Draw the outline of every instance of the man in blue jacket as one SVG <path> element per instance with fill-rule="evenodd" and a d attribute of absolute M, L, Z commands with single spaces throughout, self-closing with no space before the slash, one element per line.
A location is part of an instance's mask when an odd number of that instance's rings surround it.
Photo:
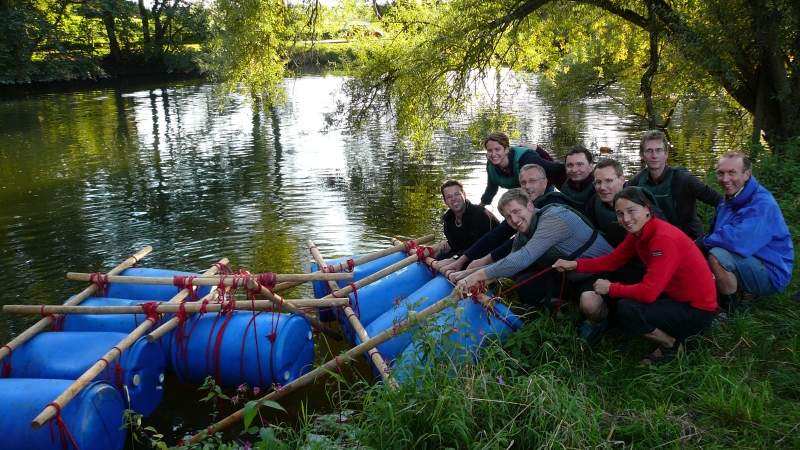
<path fill-rule="evenodd" d="M 732 299 L 732 295 L 739 291 L 757 296 L 767 295 L 783 291 L 790 283 L 794 254 L 791 236 L 781 211 L 772 194 L 753 177 L 751 161 L 743 153 L 731 152 L 722 156 L 717 165 L 716 176 L 725 198 L 718 206 L 710 233 L 698 240 L 698 244 L 708 253 L 708 261 L 716 280 L 718 291 L 724 303 Z"/>

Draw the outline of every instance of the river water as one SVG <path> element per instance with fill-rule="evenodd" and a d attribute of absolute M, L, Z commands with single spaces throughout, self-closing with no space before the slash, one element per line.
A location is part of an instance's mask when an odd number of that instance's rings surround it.
<path fill-rule="evenodd" d="M 485 184 L 485 157 L 479 145 L 480 137 L 497 127 L 497 116 L 512 135 L 512 143 L 539 143 L 558 155 L 578 141 L 597 151 L 599 146 L 610 146 L 613 156 L 624 160 L 628 173 L 638 171 L 637 144 L 643 125 L 614 101 L 605 97 L 563 104 L 550 101 L 540 91 L 537 79 L 503 72 L 500 81 L 488 79 L 475 101 L 422 149 L 399 137 L 391 118 L 376 118 L 359 132 L 326 122 L 326 115 L 334 111 L 345 79 L 340 76 L 305 76 L 284 81 L 288 100 L 281 106 L 266 110 L 246 97 L 230 95 L 223 104 L 214 94 L 214 86 L 203 82 L 184 82 L 29 95 L 0 101 L 0 304 L 33 303 L 60 303 L 85 285 L 64 280 L 65 271 L 91 272 L 107 270 L 147 243 L 156 249 L 141 265 L 202 271 L 224 256 L 252 271 L 302 272 L 309 262 L 307 240 L 313 239 L 326 257 L 349 255 L 386 247 L 391 236 L 417 236 L 440 231 L 438 217 L 444 212 L 438 186 L 449 177 L 463 180 L 469 198 L 477 202 Z M 739 140 L 731 113 L 712 101 L 700 99 L 676 113 L 673 123 L 674 162 L 701 173 L 710 166 L 714 153 L 727 150 Z M 1 315 L 0 338 L 4 343 L 34 320 Z M 310 294 L 308 287 L 297 294 Z"/>

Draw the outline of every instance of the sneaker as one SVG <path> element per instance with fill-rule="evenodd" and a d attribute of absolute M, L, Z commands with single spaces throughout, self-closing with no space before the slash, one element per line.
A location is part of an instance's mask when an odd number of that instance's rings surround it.
<path fill-rule="evenodd" d="M 608 319 L 595 323 L 585 319 L 578 327 L 578 333 L 579 337 L 586 341 L 590 347 L 594 347 L 600 342 L 608 327 Z"/>

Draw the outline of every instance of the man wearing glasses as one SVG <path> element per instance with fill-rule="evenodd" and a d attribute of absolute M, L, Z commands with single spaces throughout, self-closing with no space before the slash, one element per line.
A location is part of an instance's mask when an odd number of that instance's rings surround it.
<path fill-rule="evenodd" d="M 656 199 L 657 205 L 662 211 L 668 222 L 679 228 L 691 238 L 696 239 L 704 234 L 702 224 L 697 216 L 696 201 L 699 200 L 713 207 L 717 206 L 722 200 L 722 196 L 683 168 L 674 168 L 667 165 L 670 144 L 661 130 L 650 130 L 643 134 L 640 143 L 640 155 L 646 166 L 629 182 L 629 186 L 638 186 L 652 193 Z"/>

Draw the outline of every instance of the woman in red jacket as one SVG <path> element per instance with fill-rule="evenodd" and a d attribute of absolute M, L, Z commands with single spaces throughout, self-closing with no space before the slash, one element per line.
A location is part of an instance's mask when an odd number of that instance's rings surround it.
<path fill-rule="evenodd" d="M 655 341 L 660 346 L 648 357 L 651 361 L 662 357 L 687 337 L 701 333 L 711 322 L 717 309 L 716 287 L 710 269 L 698 248 L 680 229 L 654 216 L 652 204 L 639 187 L 628 187 L 619 192 L 614 199 L 614 205 L 618 220 L 625 228 L 628 233 L 622 243 L 608 255 L 602 257 L 573 261 L 559 260 L 552 266 L 559 271 L 576 270 L 580 272 L 613 272 L 636 256 L 646 265 L 646 273 L 639 283 L 631 284 L 613 283 L 605 279 L 598 279 L 593 286 L 596 294 L 619 300 L 616 310 L 617 319 L 627 334 L 641 336 Z"/>

